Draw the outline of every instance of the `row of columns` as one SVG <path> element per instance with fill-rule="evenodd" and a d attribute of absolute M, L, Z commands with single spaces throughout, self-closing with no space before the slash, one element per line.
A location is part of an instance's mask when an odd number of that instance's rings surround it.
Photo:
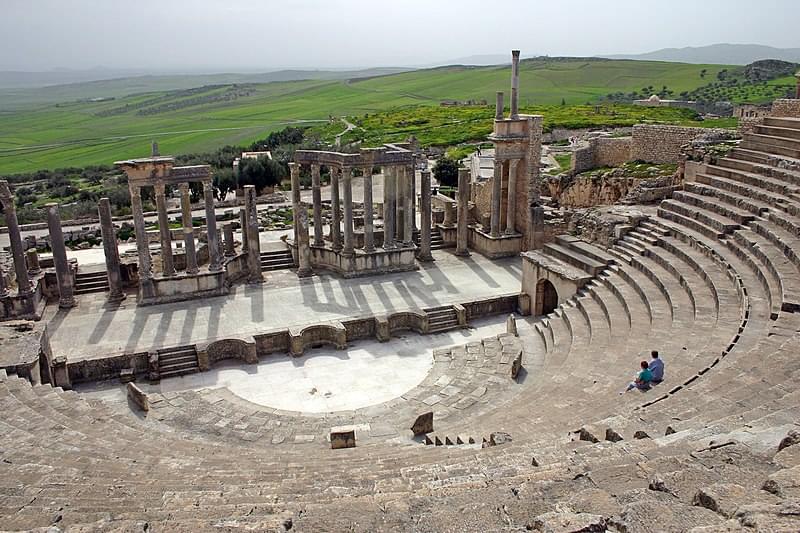
<path fill-rule="evenodd" d="M 152 264 L 141 199 L 141 187 L 133 184 L 130 186 L 131 202 L 139 261 L 140 279 L 144 281 L 152 279 Z M 168 222 L 165 188 L 164 182 L 157 182 L 154 186 L 158 219 L 162 262 L 162 275 L 167 277 L 175 274 L 171 234 Z M 209 256 L 209 272 L 219 272 L 223 267 L 215 216 L 212 181 L 202 181 L 204 198 Z M 193 276 L 199 272 L 191 213 L 190 187 L 188 181 L 179 185 L 181 196 L 181 208 L 186 256 L 186 272 Z"/>
<path fill-rule="evenodd" d="M 416 187 L 413 165 L 389 166 L 384 168 L 384 237 L 383 248 L 412 247 L 416 210 L 414 199 Z M 332 217 L 330 235 L 333 250 L 340 251 L 346 257 L 354 256 L 354 225 L 353 221 L 352 168 L 331 166 L 331 201 Z M 361 166 L 363 175 L 364 235 L 364 252 L 369 253 L 375 252 L 374 225 L 374 202 L 372 172 L 373 164 Z M 421 195 L 423 222 L 419 256 L 420 260 L 430 260 L 431 191 L 430 186 L 430 171 L 424 171 Z M 313 222 L 314 227 L 313 246 L 324 246 L 321 192 L 320 165 L 311 165 Z M 290 163 L 293 206 L 296 214 L 308 208 L 300 199 L 300 164 Z M 294 226 L 295 238 L 300 241 L 298 221 L 300 217 L 296 216 Z M 422 242 L 427 227 L 427 242 Z"/>
<path fill-rule="evenodd" d="M 501 233 L 501 215 L 502 193 L 502 180 L 504 171 L 504 167 L 508 167 L 507 194 L 507 205 L 505 226 L 502 230 L 502 234 L 511 235 L 516 234 L 515 223 L 516 217 L 517 169 L 519 162 L 518 158 L 505 161 L 497 159 L 497 155 L 494 164 L 494 174 L 492 188 L 490 226 L 490 235 L 493 237 L 500 237 Z"/>

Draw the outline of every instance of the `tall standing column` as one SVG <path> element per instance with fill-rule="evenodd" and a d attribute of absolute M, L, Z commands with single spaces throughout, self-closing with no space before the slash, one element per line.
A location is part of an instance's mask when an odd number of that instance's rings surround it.
<path fill-rule="evenodd" d="M 339 173 L 340 169 L 331 166 L 331 203 L 332 213 L 331 236 L 332 246 L 333 250 L 338 251 L 342 249 L 341 234 L 341 212 L 339 184 Z"/>
<path fill-rule="evenodd" d="M 125 298 L 120 267 L 120 260 L 115 230 L 113 224 L 110 203 L 108 198 L 100 198 L 98 205 L 98 211 L 101 228 L 101 233 L 110 292 L 109 297 L 110 300 L 120 300 Z"/>
<path fill-rule="evenodd" d="M 509 163 L 508 186 L 506 218 L 506 225 L 504 233 L 508 235 L 516 234 L 515 224 L 516 222 L 516 193 L 517 171 L 519 160 L 513 158 Z"/>
<path fill-rule="evenodd" d="M 395 211 L 396 215 L 395 224 L 395 236 L 397 244 L 400 245 L 405 241 L 404 235 L 406 202 L 405 196 L 406 192 L 405 183 L 405 171 L 404 167 L 395 167 Z"/>
<path fill-rule="evenodd" d="M 500 237 L 501 204 L 502 186 L 503 162 L 497 158 L 498 154 L 495 154 L 494 171 L 494 175 L 492 179 L 491 211 L 490 216 L 490 233 L 492 237 Z"/>
<path fill-rule="evenodd" d="M 373 186 L 372 165 L 370 164 L 362 169 L 363 179 L 363 192 L 364 214 L 364 252 L 371 253 L 375 251 L 374 241 L 373 202 Z"/>
<path fill-rule="evenodd" d="M 132 185 L 129 187 L 131 199 L 132 214 L 134 223 L 139 264 L 138 271 L 140 282 L 145 282 L 152 279 L 152 270 L 148 236 L 147 236 L 142 206 L 141 193 L 141 187 Z"/>
<path fill-rule="evenodd" d="M 260 246 L 255 185 L 246 185 L 244 188 L 248 247 L 247 257 L 248 271 L 248 283 L 261 283 L 263 280 L 261 269 Z"/>
<path fill-rule="evenodd" d="M 384 249 L 389 249 L 394 248 L 395 244 L 396 206 L 396 176 L 394 167 L 388 166 L 383 168 L 384 174 L 384 194 L 385 198 L 384 209 L 384 238 L 383 245 Z"/>
<path fill-rule="evenodd" d="M 411 166 L 411 200 L 412 228 L 412 232 L 417 230 L 417 196 L 416 173 L 416 164 Z"/>
<path fill-rule="evenodd" d="M 207 237 L 207 244 L 209 252 L 209 270 L 213 272 L 219 271 L 223 269 L 221 248 L 219 236 L 216 223 L 216 214 L 214 204 L 213 181 L 203 181 L 203 188 L 205 212 Z"/>
<path fill-rule="evenodd" d="M 193 275 L 198 273 L 198 269 L 192 220 L 190 191 L 188 183 L 181 183 L 179 186 L 181 197 L 181 215 L 183 227 L 185 252 L 186 254 L 186 269 L 187 273 Z"/>
<path fill-rule="evenodd" d="M 171 276 L 175 273 L 172 248 L 171 237 L 167 212 L 165 193 L 165 183 L 156 183 L 154 187 L 155 191 L 161 245 L 162 267 L 162 274 L 165 276 Z"/>
<path fill-rule="evenodd" d="M 246 208 L 240 208 L 239 216 L 240 220 L 240 225 L 242 236 L 242 253 L 247 253 L 248 249 L 247 226 L 247 212 Z"/>
<path fill-rule="evenodd" d="M 413 164 L 404 167 L 405 181 L 405 195 L 404 224 L 403 241 L 405 246 L 413 246 L 413 221 L 414 211 L 413 207 L 414 199 L 414 186 L 415 170 Z"/>
<path fill-rule="evenodd" d="M 32 290 L 24 255 L 24 249 L 17 218 L 13 195 L 6 180 L 0 180 L 0 202 L 2 203 L 11 245 L 14 267 L 17 279 L 18 291 L 19 296 L 30 295 Z"/>
<path fill-rule="evenodd" d="M 520 50 L 512 50 L 512 77 L 511 102 L 510 119 L 519 119 L 518 108 L 519 70 L 519 64 Z"/>
<path fill-rule="evenodd" d="M 344 215 L 344 245 L 342 253 L 343 256 L 353 256 L 354 252 L 354 237 L 353 233 L 354 229 L 353 222 L 352 179 L 352 172 L 350 168 L 342 167 Z"/>
<path fill-rule="evenodd" d="M 300 200 L 301 196 L 299 176 L 300 178 L 300 165 L 296 163 L 292 162 L 288 164 L 290 173 L 292 206 L 293 212 L 293 239 L 297 244 L 298 238 L 298 212 L 300 208 Z"/>
<path fill-rule="evenodd" d="M 460 168 L 458 172 L 458 193 L 457 191 L 458 203 L 457 234 L 457 241 L 455 255 L 460 256 L 469 256 L 468 243 L 469 194 L 470 176 L 469 169 L 464 168 Z"/>
<path fill-rule="evenodd" d="M 58 209 L 58 204 L 52 203 L 48 203 L 46 206 L 51 249 L 52 250 L 59 292 L 59 308 L 70 308 L 75 305 L 74 292 L 74 281 L 66 254 L 66 251 Z"/>
<path fill-rule="evenodd" d="M 433 259 L 431 252 L 431 228 L 432 222 L 431 199 L 431 177 L 429 169 L 421 171 L 421 204 L 420 208 L 421 212 L 420 231 L 420 246 L 417 252 L 417 258 L 421 261 L 432 261 Z"/>
<path fill-rule="evenodd" d="M 324 246 L 322 214 L 321 189 L 320 176 L 320 166 L 315 164 L 311 166 L 312 184 L 313 212 L 314 238 L 313 245 L 321 247 Z"/>

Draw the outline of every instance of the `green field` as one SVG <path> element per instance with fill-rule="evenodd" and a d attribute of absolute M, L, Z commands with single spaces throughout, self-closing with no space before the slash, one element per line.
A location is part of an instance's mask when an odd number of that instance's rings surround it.
<path fill-rule="evenodd" d="M 487 99 L 490 108 L 497 90 L 508 91 L 510 69 L 506 67 L 447 67 L 356 80 L 338 81 L 321 80 L 211 86 L 197 91 L 158 91 L 119 97 L 120 87 L 114 87 L 114 100 L 100 102 L 66 101 L 55 104 L 32 103 L 28 106 L 14 107 L 5 106 L 0 93 L 0 174 L 27 172 L 39 169 L 111 163 L 116 160 L 146 155 L 152 140 L 158 140 L 162 153 L 178 154 L 210 151 L 224 144 L 247 144 L 289 124 L 324 122 L 330 117 L 347 116 L 357 117 L 400 107 L 428 105 L 437 107 L 442 99 Z M 698 88 L 727 66 L 620 60 L 564 59 L 522 61 L 519 103 L 530 110 L 534 106 L 594 102 L 609 92 L 638 90 L 648 86 L 667 86 L 677 93 Z M 706 79 L 699 77 L 702 69 L 707 69 Z"/>

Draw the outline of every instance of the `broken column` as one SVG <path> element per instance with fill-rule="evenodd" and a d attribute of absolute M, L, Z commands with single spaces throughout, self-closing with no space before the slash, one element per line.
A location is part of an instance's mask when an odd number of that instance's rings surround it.
<path fill-rule="evenodd" d="M 247 212 L 246 208 L 240 208 L 239 215 L 239 219 L 242 236 L 242 252 L 245 253 L 248 251 L 247 226 Z"/>
<path fill-rule="evenodd" d="M 339 169 L 331 166 L 331 205 L 332 211 L 331 236 L 332 246 L 333 250 L 338 251 L 342 249 L 341 228 L 341 209 L 339 183 Z"/>
<path fill-rule="evenodd" d="M 364 251 L 368 253 L 374 252 L 375 248 L 374 242 L 373 197 L 372 164 L 370 163 L 362 169 L 363 179 L 363 193 L 364 215 Z"/>
<path fill-rule="evenodd" d="M 142 207 L 141 190 L 139 186 L 130 186 L 131 206 L 135 232 L 138 257 L 138 273 L 142 294 L 149 295 L 152 291 L 152 270 L 148 236 L 147 236 Z"/>
<path fill-rule="evenodd" d="M 298 212 L 300 208 L 300 202 L 301 194 L 299 177 L 300 171 L 300 165 L 293 162 L 288 163 L 290 173 L 291 193 L 291 197 L 293 213 L 292 221 L 293 227 L 293 233 L 292 237 L 296 244 L 298 240 Z"/>
<path fill-rule="evenodd" d="M 420 241 L 420 246 L 417 252 L 417 259 L 421 261 L 432 261 L 433 259 L 431 252 L 431 228 L 432 222 L 431 199 L 431 175 L 429 170 L 423 170 L 421 173 L 421 204 Z"/>
<path fill-rule="evenodd" d="M 511 102 L 510 119 L 519 119 L 518 108 L 518 100 L 519 78 L 519 62 L 520 50 L 512 50 L 512 77 Z"/>
<path fill-rule="evenodd" d="M 383 168 L 384 174 L 384 190 L 385 202 L 383 210 L 384 212 L 384 241 L 383 245 L 384 249 L 390 249 L 394 247 L 395 240 L 396 206 L 396 175 L 394 167 L 389 166 Z"/>
<path fill-rule="evenodd" d="M 51 246 L 56 273 L 57 281 L 59 292 L 59 308 L 70 308 L 75 305 L 74 292 L 74 280 L 66 254 L 66 249 L 63 236 L 58 208 L 58 204 L 53 203 L 49 203 L 45 205 L 47 212 L 47 219 Z"/>
<path fill-rule="evenodd" d="M 507 217 L 506 221 L 505 234 L 512 235 L 516 233 L 515 227 L 516 209 L 516 195 L 517 169 L 519 160 L 515 159 L 509 161 L 508 187 L 507 196 L 507 206 L 506 213 Z"/>
<path fill-rule="evenodd" d="M 28 272 L 32 275 L 37 274 L 41 271 L 39 259 L 38 252 L 35 247 L 26 251 L 26 260 Z"/>
<path fill-rule="evenodd" d="M 459 168 L 458 173 L 458 189 L 457 193 L 458 203 L 457 228 L 457 242 L 455 255 L 460 256 L 469 256 L 468 245 L 469 189 L 470 170 L 465 168 Z"/>
<path fill-rule="evenodd" d="M 8 288 L 6 282 L 5 273 L 1 263 L 0 265 L 0 298 L 4 298 L 8 296 Z"/>
<path fill-rule="evenodd" d="M 222 270 L 223 266 L 218 233 L 216 223 L 216 215 L 214 205 L 213 183 L 210 179 L 202 182 L 204 198 L 207 238 L 207 245 L 209 253 L 209 270 L 213 272 Z"/>
<path fill-rule="evenodd" d="M 165 193 L 165 183 L 156 183 L 154 186 L 158 219 L 162 261 L 162 274 L 165 276 L 171 276 L 175 274 L 171 238 L 171 232 L 169 226 Z"/>
<path fill-rule="evenodd" d="M 504 106 L 504 94 L 501 90 L 496 93 L 496 109 L 495 120 L 503 120 Z"/>
<path fill-rule="evenodd" d="M 261 283 L 263 280 L 261 269 L 260 246 L 255 185 L 246 185 L 244 188 L 245 202 L 248 249 L 247 263 L 248 265 L 248 283 Z"/>
<path fill-rule="evenodd" d="M 343 192 L 344 214 L 344 243 L 342 253 L 343 256 L 350 257 L 354 256 L 354 228 L 352 190 L 352 170 L 347 167 L 342 167 Z"/>
<path fill-rule="evenodd" d="M 228 223 L 223 226 L 224 248 L 224 254 L 227 258 L 235 255 L 234 229 L 232 223 Z"/>
<path fill-rule="evenodd" d="M 405 171 L 403 167 L 394 167 L 395 179 L 395 238 L 398 246 L 402 246 L 405 241 L 404 235 L 405 225 L 405 212 L 406 206 L 405 189 Z"/>
<path fill-rule="evenodd" d="M 2 203 L 12 251 L 14 268 L 16 275 L 19 295 L 29 295 L 32 291 L 25 261 L 23 244 L 17 218 L 13 195 L 6 180 L 0 180 L 0 203 Z"/>
<path fill-rule="evenodd" d="M 98 205 L 98 211 L 101 227 L 101 231 L 107 274 L 110 289 L 109 300 L 120 300 L 125 298 L 120 267 L 120 260 L 115 229 L 113 224 L 110 203 L 108 198 L 101 198 Z"/>
<path fill-rule="evenodd" d="M 316 246 L 324 246 L 322 215 L 321 189 L 320 174 L 320 165 L 313 164 L 315 165 L 311 165 L 312 185 L 313 213 L 314 236 L 313 245 Z"/>
<path fill-rule="evenodd" d="M 492 181 L 491 210 L 490 215 L 490 235 L 496 238 L 500 236 L 500 225 L 501 205 L 502 183 L 503 161 L 498 159 L 495 153 L 494 174 Z"/>
<path fill-rule="evenodd" d="M 456 215 L 455 210 L 455 203 L 451 200 L 449 200 L 444 203 L 444 217 L 442 225 L 445 227 L 453 227 L 455 224 Z"/>
<path fill-rule="evenodd" d="M 179 185 L 181 200 L 181 215 L 184 237 L 184 242 L 186 258 L 186 273 L 193 275 L 198 273 L 198 267 L 195 246 L 194 234 L 191 211 L 191 207 L 190 188 L 188 183 L 184 182 Z"/>

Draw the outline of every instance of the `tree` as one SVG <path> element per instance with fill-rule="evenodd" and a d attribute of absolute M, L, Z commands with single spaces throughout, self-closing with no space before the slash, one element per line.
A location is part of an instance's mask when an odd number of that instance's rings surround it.
<path fill-rule="evenodd" d="M 562 97 L 561 104 L 563 106 L 567 105 L 566 104 L 565 98 Z"/>
<path fill-rule="evenodd" d="M 459 163 L 451 158 L 443 157 L 437 161 L 433 168 L 433 172 L 434 176 L 441 185 L 453 187 L 457 186 L 458 180 L 458 175 Z"/>
<path fill-rule="evenodd" d="M 235 191 L 237 187 L 237 180 L 232 168 L 222 168 L 215 171 L 214 176 L 214 186 L 217 200 L 221 201 L 226 197 L 228 193 Z"/>
<path fill-rule="evenodd" d="M 266 157 L 261 157 L 256 159 L 242 159 L 239 164 L 239 171 L 238 182 L 239 186 L 248 185 L 254 185 L 258 193 L 267 187 L 273 187 L 279 185 L 286 174 L 286 170 L 281 164 Z"/>

